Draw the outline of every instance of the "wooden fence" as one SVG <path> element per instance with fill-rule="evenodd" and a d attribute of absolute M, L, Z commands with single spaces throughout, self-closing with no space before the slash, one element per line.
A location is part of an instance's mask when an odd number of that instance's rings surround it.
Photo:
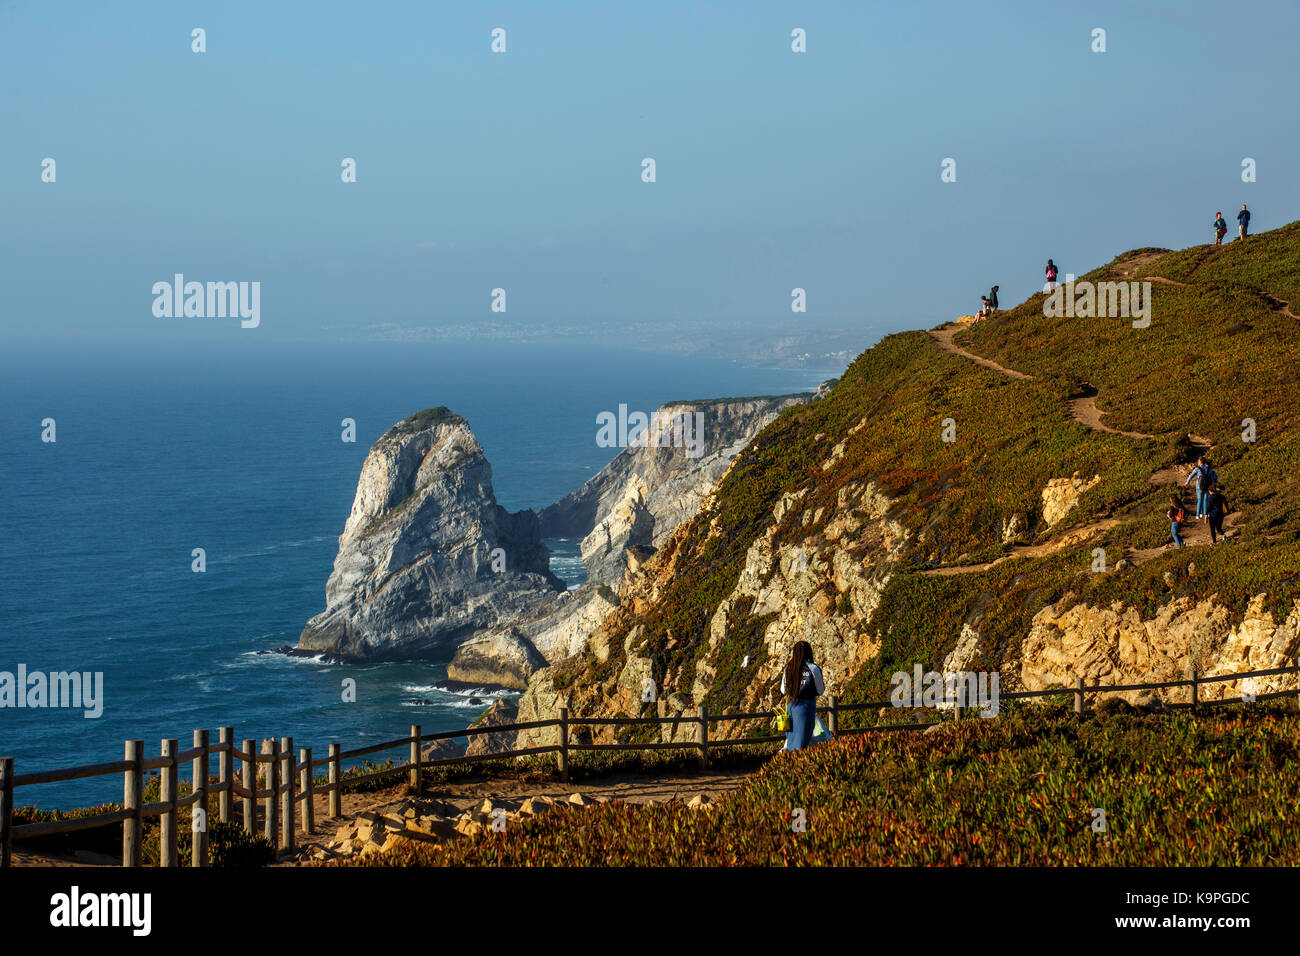
<path fill-rule="evenodd" d="M 711 749 L 784 741 L 784 734 L 710 739 L 710 723 L 771 719 L 771 711 L 712 715 L 701 705 L 694 717 L 574 718 L 561 706 L 557 719 L 425 734 L 414 724 L 408 736 L 346 751 L 331 742 L 326 757 L 314 758 L 311 748 L 301 748 L 295 761 L 292 737 L 263 740 L 260 752 L 251 738 L 236 747 L 231 726 L 218 729 L 218 743 L 211 744 L 208 730 L 194 730 L 192 748 L 180 752 L 177 739 L 163 739 L 158 757 L 145 757 L 143 740 L 126 740 L 123 760 L 15 775 L 13 757 L 0 757 L 0 866 L 10 866 L 13 841 L 122 824 L 122 866 L 141 866 L 143 820 L 160 818 L 160 866 L 178 866 L 178 812 L 191 805 L 191 864 L 198 867 L 208 866 L 207 813 L 210 797 L 217 797 L 219 822 L 230 823 L 235 798 L 241 800 L 243 830 L 251 835 L 258 830 L 258 801 L 262 802 L 261 831 L 280 857 L 294 854 L 296 830 L 314 833 L 314 797 L 327 793 L 329 818 L 340 817 L 342 787 L 405 773 L 413 792 L 421 792 L 423 769 L 460 763 L 554 753 L 561 780 L 568 781 L 570 752 L 697 749 L 700 769 L 708 769 Z M 123 774 L 123 808 L 87 817 L 14 825 L 14 790 L 26 786 L 116 774 Z M 1073 688 L 998 693 L 998 701 L 1072 695 L 1075 714 L 1084 714 L 1087 694 L 1189 687 L 1189 702 L 1168 706 L 1194 707 L 1201 703 L 1199 688 L 1206 684 L 1300 673 L 1300 665 L 1206 677 L 1193 670 L 1186 680 L 1139 684 L 1086 686 L 1081 677 Z M 556 744 L 424 761 L 420 747 L 424 742 L 557 727 Z M 571 727 L 657 725 L 695 723 L 696 740 L 604 744 L 571 742 Z M 833 735 L 923 730 L 933 723 L 905 723 L 841 728 L 840 715 L 891 706 L 891 700 L 844 704 L 831 695 L 827 706 L 817 708 Z M 399 748 L 409 749 L 407 762 L 395 766 L 342 777 L 340 762 Z M 159 802 L 142 803 L 146 771 L 160 770 Z M 185 762 L 191 763 L 192 793 L 178 797 L 178 769 Z M 954 720 L 963 718 L 960 698 L 945 698 L 937 703 L 953 704 Z M 317 786 L 312 770 L 327 767 L 327 783 Z M 1258 700 L 1290 696 L 1298 691 L 1282 691 L 1254 696 Z M 215 782 L 210 778 L 212 756 L 219 760 Z M 1243 702 L 1241 697 L 1208 702 L 1220 704 Z M 233 771 L 236 759 L 242 763 L 238 779 Z"/>

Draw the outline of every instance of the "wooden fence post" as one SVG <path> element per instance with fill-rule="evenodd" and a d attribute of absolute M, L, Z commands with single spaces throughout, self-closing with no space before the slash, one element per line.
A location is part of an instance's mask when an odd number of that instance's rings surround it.
<path fill-rule="evenodd" d="M 420 743 L 421 729 L 419 725 L 411 725 L 410 763 L 411 767 L 408 777 L 408 784 L 418 797 L 421 792 L 421 748 Z"/>
<path fill-rule="evenodd" d="M 1198 681 L 1199 677 L 1197 665 L 1193 664 L 1191 668 L 1190 678 L 1191 682 L 1191 704 L 1193 708 L 1199 706 L 1199 690 Z"/>
<path fill-rule="evenodd" d="M 280 795 L 281 817 L 281 844 L 291 856 L 295 848 L 295 810 L 296 806 L 295 793 L 294 753 L 292 737 L 282 737 L 280 743 L 281 758 L 283 765 L 280 784 L 282 791 Z"/>
<path fill-rule="evenodd" d="M 838 695 L 831 695 L 829 699 L 828 729 L 832 735 L 838 734 Z"/>
<path fill-rule="evenodd" d="M 340 748 L 340 743 L 330 743 L 329 748 L 328 781 L 331 787 L 329 794 L 329 816 L 334 819 L 341 816 Z"/>
<path fill-rule="evenodd" d="M 2 757 L 0 761 L 0 868 L 10 867 L 11 861 L 13 794 L 13 757 Z"/>
<path fill-rule="evenodd" d="M 245 739 L 242 745 L 242 752 L 247 755 L 242 768 L 242 777 L 244 789 L 248 792 L 248 796 L 242 797 L 243 817 L 243 830 L 251 836 L 256 832 L 256 801 L 255 797 L 257 786 L 256 742 L 251 739 Z"/>
<path fill-rule="evenodd" d="M 161 815 L 160 824 L 160 868 L 178 867 L 179 863 L 177 857 L 177 814 L 175 804 L 177 796 L 177 766 L 176 755 L 179 749 L 177 739 L 162 739 L 160 755 L 169 759 L 161 770 L 160 783 L 160 802 L 168 806 Z"/>
<path fill-rule="evenodd" d="M 191 866 L 197 868 L 207 867 L 208 818 L 208 781 L 210 736 L 209 731 L 196 729 L 193 735 L 195 747 L 203 749 L 201 755 L 192 761 L 193 790 L 201 794 L 197 802 L 191 804 Z M 200 825 L 202 829 L 195 830 L 195 823 Z M 198 813 L 198 821 L 194 820 Z"/>
<path fill-rule="evenodd" d="M 268 758 L 264 763 L 266 775 L 267 792 L 264 798 L 264 835 L 274 851 L 278 849 L 279 824 L 278 801 L 278 777 L 279 765 L 278 740 L 274 738 L 264 739 L 262 745 L 263 754 Z"/>
<path fill-rule="evenodd" d="M 300 776 L 300 790 L 303 794 L 303 832 L 310 834 L 314 832 L 314 785 L 312 763 L 312 748 L 305 748 L 300 751 L 301 761 L 303 765 Z"/>
<path fill-rule="evenodd" d="M 125 744 L 124 759 L 132 763 L 132 767 L 124 772 L 124 809 L 131 811 L 133 816 L 123 821 L 123 838 L 122 867 L 139 867 L 141 862 L 142 819 L 141 813 L 142 805 L 143 771 L 142 767 L 144 743 L 140 740 L 127 740 Z"/>
<path fill-rule="evenodd" d="M 233 746 L 233 727 L 221 727 L 219 731 L 219 744 L 225 747 L 220 753 L 218 759 L 218 788 L 219 821 L 223 823 L 229 823 L 231 814 L 232 794 L 231 788 L 233 779 L 232 774 L 233 760 L 229 748 Z"/>
<path fill-rule="evenodd" d="M 559 707 L 559 750 L 557 754 L 557 766 L 563 782 L 568 782 L 569 778 L 568 757 L 568 707 Z"/>
<path fill-rule="evenodd" d="M 708 711 L 705 705 L 701 704 L 697 706 L 698 730 L 698 738 L 700 749 L 700 771 L 707 771 L 709 764 L 709 750 Z"/>
<path fill-rule="evenodd" d="M 1074 704 L 1074 711 L 1075 715 L 1080 717 L 1084 714 L 1085 700 L 1084 691 L 1085 683 L 1083 677 L 1078 677 L 1076 683 L 1076 688 Z"/>

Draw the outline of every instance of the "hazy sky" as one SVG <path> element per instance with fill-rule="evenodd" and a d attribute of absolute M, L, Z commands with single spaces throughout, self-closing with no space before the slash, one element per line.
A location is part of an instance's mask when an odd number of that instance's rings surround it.
<path fill-rule="evenodd" d="M 164 341 L 194 338 L 344 339 L 374 337 L 376 329 L 596 327 L 613 342 L 627 326 L 745 320 L 755 328 L 860 328 L 871 333 L 928 325 L 978 307 L 978 296 L 997 281 L 1005 306 L 1040 286 L 1045 258 L 1080 273 L 1131 247 L 1209 242 L 1212 214 L 1251 204 L 1256 231 L 1299 219 L 1296 38 L 1300 20 L 1295 3 L 1101 3 L 549 2 L 489 3 L 0 3 L 0 336 Z M 251 331 L 228 319 L 155 319 L 151 286 L 179 271 L 191 280 L 261 282 L 261 326 Z M 793 287 L 807 289 L 807 314 L 790 312 Z M 1258 182 L 1242 183 L 1242 158 L 1257 160 Z M 343 158 L 356 159 L 357 183 L 340 182 Z M 941 160 L 956 159 L 957 182 L 941 183 Z M 494 287 L 507 291 L 506 313 L 489 311 Z M 806 30 L 807 53 L 791 52 L 792 29 Z M 192 28 L 206 30 L 206 53 L 191 52 Z M 656 160 L 657 182 L 642 183 L 642 158 Z M 506 30 L 506 53 L 491 52 L 492 29 Z M 1106 53 L 1090 51 L 1095 27 L 1106 29 Z M 41 182 L 44 158 L 56 160 L 57 182 Z"/>

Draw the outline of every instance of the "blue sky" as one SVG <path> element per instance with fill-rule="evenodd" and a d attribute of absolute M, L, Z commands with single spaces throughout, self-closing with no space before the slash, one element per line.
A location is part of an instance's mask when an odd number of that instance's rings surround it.
<path fill-rule="evenodd" d="M 1285 3 L 670 3 L 403 3 L 387 4 L 147 3 L 58 5 L 0 0 L 0 338 L 139 342 L 211 339 L 353 340 L 374 337 L 377 327 L 592 328 L 603 340 L 660 322 L 701 329 L 861 328 L 865 345 L 886 331 L 927 326 L 978 307 L 978 296 L 996 281 L 1007 305 L 1036 289 L 1049 254 L 1066 271 L 1083 272 L 1132 247 L 1207 242 L 1214 212 L 1251 204 L 1257 231 L 1300 218 L 1295 163 L 1300 137 L 1295 120 L 1297 5 Z M 262 282 L 262 324 L 255 332 L 223 320 L 154 318 L 151 285 L 178 272 L 197 280 Z M 790 289 L 807 289 L 808 313 L 790 313 Z M 489 312 L 492 288 L 507 289 L 508 312 Z M 357 183 L 340 182 L 342 158 L 357 159 Z M 206 29 L 207 53 L 191 53 L 191 28 Z M 57 183 L 40 182 L 42 158 L 57 160 Z M 939 181 L 944 157 L 957 159 L 957 183 Z M 492 28 L 506 29 L 507 53 L 490 52 Z M 1106 29 L 1107 53 L 1090 52 L 1092 28 Z M 1257 160 L 1258 182 L 1241 182 L 1241 159 Z M 791 53 L 790 31 L 807 31 L 807 53 Z M 656 159 L 657 183 L 641 182 L 642 158 Z"/>

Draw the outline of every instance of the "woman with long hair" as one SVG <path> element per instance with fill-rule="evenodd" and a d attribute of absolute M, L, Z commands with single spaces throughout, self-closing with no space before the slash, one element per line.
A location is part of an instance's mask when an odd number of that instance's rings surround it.
<path fill-rule="evenodd" d="M 808 745 L 812 737 L 816 719 L 816 699 L 824 690 L 824 681 L 821 669 L 814 663 L 811 645 L 806 641 L 797 641 L 794 646 L 789 660 L 783 672 L 780 691 L 788 700 L 788 708 L 791 718 L 791 728 L 787 733 L 785 750 L 797 750 Z"/>

